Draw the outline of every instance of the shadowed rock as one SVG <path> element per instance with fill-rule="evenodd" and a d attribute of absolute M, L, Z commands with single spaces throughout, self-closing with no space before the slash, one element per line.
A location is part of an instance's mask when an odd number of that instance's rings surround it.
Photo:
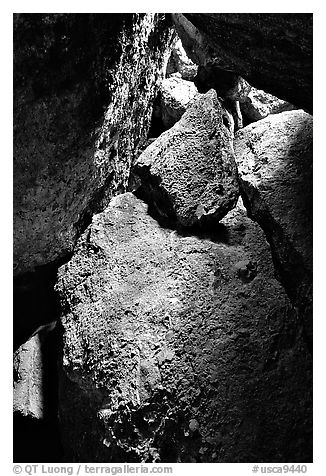
<path fill-rule="evenodd" d="M 198 66 L 194 63 L 191 60 L 187 55 L 182 45 L 181 39 L 177 37 L 174 43 L 170 57 L 167 65 L 166 76 L 168 77 L 175 72 L 179 72 L 184 80 L 192 81 L 197 73 Z"/>
<path fill-rule="evenodd" d="M 292 301 L 305 323 L 305 330 L 310 341 L 312 337 L 312 174 L 312 116 L 300 110 L 270 116 L 239 131 L 236 135 L 234 146 L 238 167 L 241 192 L 250 216 L 259 223 L 265 232 L 272 249 L 274 263 L 280 279 Z"/>
<path fill-rule="evenodd" d="M 89 224 L 92 214 L 103 209 L 113 195 L 126 190 L 132 161 L 137 157 L 137 148 L 146 137 L 149 128 L 153 101 L 170 52 L 171 28 L 165 15 L 155 14 L 14 14 L 14 261 L 15 275 L 56 260 L 71 251 L 79 234 Z"/>
<path fill-rule="evenodd" d="M 172 14 L 178 32 L 188 56 L 197 63 L 204 66 L 208 63 L 214 64 L 219 68 L 227 72 L 231 72 L 244 78 L 254 87 L 261 89 L 308 111 L 312 112 L 312 13 L 301 14 L 295 13 L 241 13 L 237 14 L 203 13 Z"/>

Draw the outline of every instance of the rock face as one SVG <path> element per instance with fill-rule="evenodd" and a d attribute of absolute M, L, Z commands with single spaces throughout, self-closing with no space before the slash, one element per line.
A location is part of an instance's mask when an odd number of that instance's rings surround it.
<path fill-rule="evenodd" d="M 275 278 L 268 245 L 259 227 L 246 217 L 245 211 L 239 206 L 215 227 L 215 235 L 188 236 L 160 226 L 147 212 L 147 205 L 129 193 L 114 198 L 104 212 L 93 217 L 93 221 L 78 242 L 73 259 L 60 269 L 56 288 L 60 295 L 63 312 L 64 341 L 60 393 L 60 416 L 66 461 L 121 462 L 190 462 L 311 461 L 310 433 L 311 429 L 310 389 L 311 363 L 287 296 Z"/>
<path fill-rule="evenodd" d="M 245 115 L 247 120 L 251 122 L 258 121 L 266 117 L 271 114 L 277 114 L 286 111 L 297 109 L 296 107 L 285 101 L 279 99 L 274 96 L 263 91 L 252 87 L 250 91 L 247 96 L 240 101 L 241 105 L 241 110 Z"/>
<path fill-rule="evenodd" d="M 41 347 L 38 334 L 37 334 L 20 347 L 14 354 L 14 388 L 13 393 L 14 411 L 33 418 L 42 419 L 44 415 L 43 384 L 43 363 Z"/>
<path fill-rule="evenodd" d="M 197 73 L 198 66 L 194 63 L 191 60 L 187 55 L 182 45 L 181 39 L 177 37 L 177 38 L 172 49 L 171 55 L 168 62 L 167 66 L 166 75 L 168 77 L 175 72 L 179 72 L 184 80 L 192 81 Z"/>
<path fill-rule="evenodd" d="M 179 14 L 172 14 L 179 35 L 186 51 L 190 58 L 198 64 L 205 65 L 210 62 L 223 70 L 235 73 L 243 77 L 253 86 L 268 92 L 299 107 L 312 112 L 312 14 L 249 13 L 245 14 L 190 13 L 185 15 Z"/>
<path fill-rule="evenodd" d="M 62 457 L 62 450 L 58 428 L 58 400 L 57 393 L 58 385 L 57 368 L 58 348 L 57 332 L 51 325 L 43 328 L 15 351 L 13 360 L 14 368 L 13 403 L 14 416 L 13 421 L 14 438 L 13 453 L 15 462 L 59 462 Z"/>
<path fill-rule="evenodd" d="M 140 176 L 143 186 L 144 193 L 148 200 L 155 205 L 158 211 L 174 219 L 183 226 L 191 226 L 199 223 L 203 224 L 223 218 L 229 210 L 235 206 L 238 198 L 238 186 L 236 168 L 234 158 L 229 118 L 217 98 L 215 90 L 211 90 L 206 95 L 198 95 L 193 101 L 179 122 L 175 124 L 172 128 L 164 133 L 145 150 L 138 159 L 135 166 L 135 173 Z"/>
<path fill-rule="evenodd" d="M 165 128 L 168 129 L 172 127 L 177 121 L 179 121 L 186 110 L 189 103 L 196 95 L 198 92 L 196 87 L 193 82 L 187 81 L 181 78 L 181 77 L 178 73 L 163 80 L 160 89 L 160 105 L 162 121 Z"/>
<path fill-rule="evenodd" d="M 312 117 L 301 110 L 270 116 L 263 120 L 252 124 L 237 133 L 234 146 L 238 167 L 241 192 L 250 216 L 261 225 L 271 245 L 274 262 L 280 278 L 290 298 L 304 320 L 308 338 L 312 340 L 312 181 Z"/>
<path fill-rule="evenodd" d="M 137 156 L 137 147 L 146 137 L 150 122 L 153 101 L 170 52 L 169 46 L 172 35 L 168 19 L 163 14 L 14 14 L 14 248 L 15 274 L 31 271 L 37 266 L 54 261 L 70 252 L 79 234 L 88 224 L 93 213 L 104 208 L 112 196 L 126 189 L 132 160 Z"/>

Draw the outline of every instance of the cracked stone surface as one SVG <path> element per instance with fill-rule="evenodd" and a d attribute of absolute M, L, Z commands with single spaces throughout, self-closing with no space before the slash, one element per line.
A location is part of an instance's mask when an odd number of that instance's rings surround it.
<path fill-rule="evenodd" d="M 147 198 L 148 202 L 153 203 L 160 213 L 174 219 L 182 226 L 203 225 L 222 219 L 237 203 L 239 191 L 232 141 L 233 137 L 233 132 L 229 114 L 225 111 L 213 89 L 205 94 L 196 96 L 179 122 L 149 145 L 136 161 L 134 172 L 141 178 L 143 192 Z"/>
<path fill-rule="evenodd" d="M 307 444 L 311 435 L 311 360 L 293 309 L 281 285 L 275 278 L 269 247 L 259 226 L 250 220 L 240 202 L 210 233 L 203 232 L 193 235 L 162 227 L 148 213 L 148 206 L 130 193 L 114 198 L 104 212 L 93 217 L 92 223 L 81 237 L 71 260 L 60 268 L 56 288 L 62 304 L 63 348 L 60 382 L 60 418 L 66 460 L 84 462 L 212 462 L 311 461 L 311 448 Z"/>

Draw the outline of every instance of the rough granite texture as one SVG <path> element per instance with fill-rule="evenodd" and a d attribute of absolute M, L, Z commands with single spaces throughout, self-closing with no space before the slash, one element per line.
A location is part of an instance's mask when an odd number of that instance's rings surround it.
<path fill-rule="evenodd" d="M 14 368 L 13 406 L 14 412 L 37 419 L 42 419 L 44 415 L 43 375 L 43 363 L 41 345 L 38 333 L 15 351 L 13 360 Z"/>
<path fill-rule="evenodd" d="M 239 192 L 236 168 L 232 143 L 232 127 L 228 116 L 216 95 L 216 91 L 212 90 L 204 95 L 197 95 L 189 105 L 181 120 L 147 147 L 137 160 L 135 167 L 135 172 L 141 179 L 143 190 L 148 202 L 153 203 L 159 212 L 173 218 L 183 226 L 190 226 L 200 223 L 204 225 L 214 220 L 218 220 L 224 217 L 228 211 L 234 207 L 237 201 Z"/>
<path fill-rule="evenodd" d="M 265 118 L 266 117 L 271 114 L 277 114 L 286 111 L 297 109 L 296 107 L 285 101 L 281 100 L 274 96 L 266 92 L 252 87 L 250 91 L 247 96 L 240 100 L 240 105 L 242 113 L 245 114 L 247 121 L 251 122 L 255 122 Z"/>
<path fill-rule="evenodd" d="M 214 64 L 223 70 L 240 75 L 256 88 L 261 89 L 308 111 L 312 112 L 312 93 L 313 89 L 312 78 L 312 43 L 313 32 L 312 23 L 313 14 L 309 13 L 231 13 L 189 13 L 172 15 L 178 32 L 188 56 L 198 64 L 205 65 L 210 62 Z"/>
<path fill-rule="evenodd" d="M 257 221 L 264 231 L 271 246 L 273 258 L 278 275 L 295 307 L 303 318 L 308 339 L 312 340 L 312 258 L 313 246 L 312 211 L 313 183 L 312 177 L 313 167 L 312 155 L 313 125 L 312 116 L 300 110 L 296 110 L 270 116 L 241 130 L 236 134 L 234 146 L 238 168 L 241 192 L 250 217 Z"/>
<path fill-rule="evenodd" d="M 180 120 L 191 100 L 195 97 L 198 92 L 196 87 L 193 82 L 182 79 L 180 75 L 177 73 L 162 81 L 159 93 L 160 97 L 160 112 L 163 124 L 166 130 L 167 129 L 171 128 L 174 124 Z"/>
<path fill-rule="evenodd" d="M 246 217 L 246 212 L 240 204 L 215 227 L 215 233 L 192 236 L 161 227 L 147 212 L 147 205 L 128 192 L 114 198 L 104 212 L 93 217 L 92 223 L 79 240 L 72 260 L 60 268 L 56 288 L 62 303 L 63 346 L 62 367 L 60 379 L 60 420 L 66 461 L 92 462 L 304 462 L 311 461 L 311 361 L 290 303 L 281 285 L 275 278 L 269 247 L 259 226 Z"/>
<path fill-rule="evenodd" d="M 150 123 L 153 102 L 169 56 L 172 33 L 169 19 L 163 14 L 14 14 L 14 269 L 16 274 L 34 270 L 36 266 L 55 261 L 71 251 L 79 234 L 88 224 L 93 213 L 102 210 L 113 196 L 126 190 L 131 164 L 137 154 L 137 148 L 146 138 Z"/>

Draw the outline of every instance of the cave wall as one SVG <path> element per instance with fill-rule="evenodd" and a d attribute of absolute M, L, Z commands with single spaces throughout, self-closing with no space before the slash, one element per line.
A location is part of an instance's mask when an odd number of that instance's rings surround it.
<path fill-rule="evenodd" d="M 185 48 L 190 57 L 195 59 L 198 64 L 206 65 L 210 63 L 226 72 L 232 72 L 243 77 L 252 85 L 306 110 L 312 112 L 312 89 L 313 84 L 312 63 L 313 57 L 312 53 L 313 17 L 311 13 L 201 13 L 187 13 L 185 14 L 173 14 L 174 21 Z"/>
<path fill-rule="evenodd" d="M 167 59 L 171 37 L 170 20 L 164 14 L 14 14 L 14 274 L 18 275 L 67 255 L 72 249 L 80 231 L 88 224 L 93 212 L 102 210 L 113 195 L 126 190 L 130 168 L 138 147 L 146 137 L 150 123 L 152 106 L 163 67 Z"/>
<path fill-rule="evenodd" d="M 312 117 L 301 111 L 293 114 L 290 130 L 280 114 L 243 129 L 235 134 L 225 97 L 215 99 L 224 115 L 208 124 L 207 113 L 198 114 L 194 127 L 183 128 L 193 104 L 175 125 L 138 156 L 147 143 L 153 107 L 173 45 L 174 32 L 169 14 L 14 14 L 14 338 L 15 461 L 182 462 L 312 461 L 311 273 L 304 276 L 304 288 L 309 290 L 309 306 L 291 291 L 301 277 L 298 261 L 287 257 L 287 242 L 274 239 L 260 213 L 266 209 L 265 190 L 276 202 L 268 210 L 270 223 L 274 223 L 285 202 L 291 219 L 280 224 L 296 233 L 290 222 L 302 205 L 292 190 L 311 190 L 311 174 L 301 172 L 297 158 L 305 157 L 307 169 L 311 173 Z M 202 80 L 209 96 L 221 95 L 216 70 L 226 92 L 245 78 L 253 85 L 311 111 L 311 20 L 311 14 L 175 14 L 171 15 L 190 58 L 214 74 Z M 212 214 L 211 220 L 190 225 L 170 210 L 181 191 L 192 214 Z M 220 171 L 235 185 L 236 195 L 220 217 L 211 213 L 218 200 L 225 201 Z M 145 156 L 152 170 L 130 185 L 140 163 Z M 213 191 L 208 204 L 196 201 L 199 190 Z M 289 161 L 281 185 L 277 183 L 279 165 Z M 309 125 L 309 137 L 299 128 L 302 114 Z M 290 180 L 296 183 L 281 195 L 276 191 Z M 239 186 L 247 209 L 236 202 Z M 302 234 L 303 247 L 310 254 L 312 245 Z M 221 137 L 227 135 L 230 152 L 226 154 Z M 304 200 L 304 213 L 310 214 L 311 199 Z M 153 188 L 165 190 L 159 201 Z M 262 129 L 268 139 L 261 140 L 256 131 Z M 215 150 L 218 166 L 210 158 Z M 250 178 L 244 167 L 249 159 Z M 273 128 L 276 121 L 280 126 L 274 135 Z M 291 246 L 300 243 L 294 235 Z"/>

